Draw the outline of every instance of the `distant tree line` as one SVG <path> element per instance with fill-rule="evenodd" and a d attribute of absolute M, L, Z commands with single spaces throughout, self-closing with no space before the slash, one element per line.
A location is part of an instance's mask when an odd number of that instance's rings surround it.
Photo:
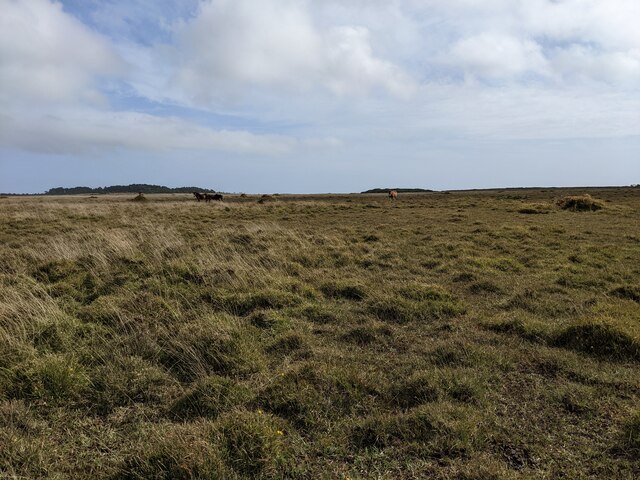
<path fill-rule="evenodd" d="M 179 187 L 173 188 L 159 185 L 143 184 L 132 184 L 128 185 L 116 185 L 104 187 L 98 187 L 94 188 L 81 186 L 67 188 L 61 187 L 52 188 L 46 191 L 44 195 L 63 195 L 86 194 L 101 194 L 124 193 L 146 193 L 150 194 L 155 193 L 191 193 L 195 191 L 210 193 L 216 193 L 215 190 L 197 187 Z"/>
<path fill-rule="evenodd" d="M 365 191 L 360 193 L 387 193 L 391 190 L 395 190 L 399 193 L 413 193 L 428 192 L 432 192 L 433 190 L 418 188 L 376 188 Z"/>

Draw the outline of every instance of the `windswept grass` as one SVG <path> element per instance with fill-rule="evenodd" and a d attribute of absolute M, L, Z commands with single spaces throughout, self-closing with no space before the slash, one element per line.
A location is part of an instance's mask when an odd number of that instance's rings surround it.
<path fill-rule="evenodd" d="M 145 195 L 145 201 L 131 202 L 131 196 L 5 198 L 0 209 L 0 478 L 100 478 L 111 479 L 368 478 L 505 479 L 528 478 L 637 478 L 640 473 L 638 405 L 640 401 L 640 237 L 640 191 L 622 188 L 587 190 L 602 201 L 568 189 L 401 194 L 395 203 L 381 195 L 315 196 L 225 196 L 224 203 L 199 204 L 187 195 Z M 597 214 L 573 214 L 605 205 Z M 553 205 L 560 196 L 568 211 Z"/>

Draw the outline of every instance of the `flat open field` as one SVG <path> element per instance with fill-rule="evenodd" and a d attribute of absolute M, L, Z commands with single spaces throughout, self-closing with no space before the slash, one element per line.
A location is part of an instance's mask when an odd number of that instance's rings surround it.
<path fill-rule="evenodd" d="M 196 203 L 191 196 L 148 196 L 145 202 L 129 202 L 132 196 L 14 197 L 0 199 L 0 478 L 184 479 L 189 478 L 385 478 L 485 479 L 580 478 L 632 479 L 640 477 L 640 189 L 634 188 L 502 190 L 402 195 L 394 202 L 382 195 L 277 196 L 259 205 L 257 197 L 228 196 L 223 203 Z M 604 202 L 604 208 L 594 212 L 561 211 L 554 201 L 567 194 L 587 192 Z"/>

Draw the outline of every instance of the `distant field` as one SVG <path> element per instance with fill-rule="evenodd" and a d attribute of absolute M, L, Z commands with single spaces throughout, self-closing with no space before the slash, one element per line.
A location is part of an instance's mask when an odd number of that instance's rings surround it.
<path fill-rule="evenodd" d="M 529 189 L 417 194 L 401 194 L 395 203 L 383 194 L 276 196 L 258 204 L 259 196 L 225 196 L 225 202 L 197 203 L 190 195 L 147 195 L 147 201 L 131 202 L 132 195 L 0 198 L 0 478 L 157 479 L 217 478 L 400 479 L 640 478 L 640 188 L 608 189 Z M 562 211 L 555 202 L 563 196 L 587 193 L 605 206 L 594 212 Z"/>

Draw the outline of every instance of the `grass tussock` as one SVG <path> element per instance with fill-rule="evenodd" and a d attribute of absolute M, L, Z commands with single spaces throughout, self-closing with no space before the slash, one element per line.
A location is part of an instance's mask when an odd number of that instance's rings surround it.
<path fill-rule="evenodd" d="M 392 415 L 378 415 L 367 418 L 353 426 L 351 440 L 354 447 L 358 449 L 369 449 L 374 448 L 381 449 L 390 447 L 409 450 L 421 455 L 446 458 L 455 458 L 469 454 L 474 449 L 474 443 L 479 441 L 477 420 L 467 409 L 446 404 L 437 403 L 430 405 L 421 406 L 403 413 Z"/>
<path fill-rule="evenodd" d="M 613 289 L 610 293 L 616 297 L 633 301 L 640 304 L 640 287 L 630 286 L 626 285 L 624 286 L 620 286 Z"/>
<path fill-rule="evenodd" d="M 230 414 L 221 420 L 220 425 L 214 435 L 215 442 L 221 445 L 222 449 L 221 454 L 225 463 L 236 473 L 246 478 L 283 478 L 289 470 L 295 468 L 293 451 L 289 445 L 289 438 L 291 434 L 282 420 L 261 411 L 255 412 L 242 411 Z"/>
<path fill-rule="evenodd" d="M 562 209 L 577 212 L 596 211 L 604 208 L 604 202 L 594 198 L 588 194 L 583 195 L 576 195 L 566 196 L 557 201 L 557 205 Z"/>
<path fill-rule="evenodd" d="M 357 301 L 363 300 L 367 295 L 364 287 L 356 283 L 338 282 L 333 282 L 329 283 L 326 283 L 321 286 L 321 290 L 324 295 L 330 298 L 337 299 L 341 299 Z"/>
<path fill-rule="evenodd" d="M 569 326 L 559 332 L 553 340 L 553 345 L 574 350 L 594 356 L 609 358 L 615 360 L 623 360 L 640 361 L 640 341 L 615 327 L 602 323 L 585 323 Z"/>
<path fill-rule="evenodd" d="M 463 315 L 466 311 L 466 307 L 454 296 L 442 290 L 431 286 L 418 284 L 411 284 L 400 288 L 395 296 L 385 295 L 370 301 L 368 308 L 371 313 L 381 320 L 396 323 L 404 323 L 416 321 L 425 321 L 450 318 Z"/>
<path fill-rule="evenodd" d="M 624 425 L 621 437 L 620 447 L 623 452 L 631 457 L 638 458 L 640 455 L 640 411 L 637 411 L 629 417 Z"/>
<path fill-rule="evenodd" d="M 552 210 L 552 206 L 549 204 L 542 204 L 538 203 L 536 204 L 529 204 L 522 207 L 518 209 L 518 213 L 525 214 L 549 214 Z"/>
<path fill-rule="evenodd" d="M 188 420 L 200 417 L 215 418 L 237 406 L 242 404 L 250 398 L 250 392 L 243 386 L 234 380 L 224 377 L 213 375 L 198 380 L 195 385 L 176 400 L 170 408 L 170 412 L 173 417 L 182 420 Z"/>

